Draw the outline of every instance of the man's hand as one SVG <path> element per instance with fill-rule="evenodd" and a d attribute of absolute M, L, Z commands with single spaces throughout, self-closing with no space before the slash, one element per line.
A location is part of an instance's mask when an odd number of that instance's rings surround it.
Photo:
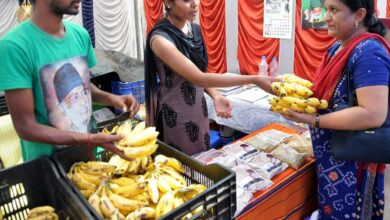
<path fill-rule="evenodd" d="M 299 113 L 294 111 L 290 109 L 287 110 L 287 115 L 283 115 L 283 117 L 289 120 L 299 123 L 303 123 L 311 125 L 315 122 L 316 118 L 316 114 Z"/>
<path fill-rule="evenodd" d="M 132 118 L 133 117 L 137 114 L 140 106 L 136 99 L 131 95 L 124 95 L 120 96 L 116 95 L 111 95 L 110 98 L 112 105 L 115 109 L 118 109 L 124 111 L 124 112 L 129 111 Z"/>
<path fill-rule="evenodd" d="M 281 80 L 280 78 L 274 77 L 262 76 L 258 76 L 258 79 L 256 83 L 255 84 L 263 90 L 269 93 L 273 94 L 271 87 L 271 83 L 276 82 L 280 82 Z"/>
<path fill-rule="evenodd" d="M 217 116 L 224 118 L 228 118 L 232 117 L 232 104 L 230 100 L 223 96 L 219 95 L 218 96 L 214 98 L 214 105 Z"/>
<path fill-rule="evenodd" d="M 116 142 L 122 139 L 124 137 L 121 135 L 113 135 L 101 133 L 96 133 L 98 134 L 90 134 L 89 140 L 89 144 L 92 146 L 98 146 L 102 147 L 107 150 L 112 152 L 112 153 L 116 154 L 121 157 L 121 158 L 126 160 L 130 160 L 130 158 L 127 158 L 124 153 L 124 152 L 115 147 L 115 142 Z"/>

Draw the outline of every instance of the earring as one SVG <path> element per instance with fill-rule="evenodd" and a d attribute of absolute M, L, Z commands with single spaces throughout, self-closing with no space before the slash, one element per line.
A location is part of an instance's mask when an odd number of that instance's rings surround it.
<path fill-rule="evenodd" d="M 356 19 L 355 24 L 355 28 L 357 29 L 359 25 L 359 23 Z"/>

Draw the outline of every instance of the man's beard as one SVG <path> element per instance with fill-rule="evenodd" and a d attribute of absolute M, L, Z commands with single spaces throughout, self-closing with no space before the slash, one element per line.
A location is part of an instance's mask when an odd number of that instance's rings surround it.
<path fill-rule="evenodd" d="M 57 2 L 58 1 L 53 1 L 51 5 L 52 10 L 54 14 L 61 16 L 65 15 L 63 14 L 72 15 L 77 15 L 79 13 L 79 9 L 74 8 L 73 4 L 76 2 L 71 2 L 71 3 L 68 7 L 64 8 L 59 6 Z"/>

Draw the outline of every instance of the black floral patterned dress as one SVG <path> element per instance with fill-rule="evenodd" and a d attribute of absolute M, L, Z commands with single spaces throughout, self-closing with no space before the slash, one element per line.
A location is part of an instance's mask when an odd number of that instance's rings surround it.
<path fill-rule="evenodd" d="M 155 55 L 153 55 L 156 71 L 160 80 L 158 92 L 156 115 L 156 125 L 161 134 L 160 138 L 166 143 L 184 152 L 189 155 L 192 155 L 206 150 L 210 144 L 209 128 L 209 124 L 206 101 L 204 95 L 204 88 L 197 86 L 186 80 L 176 73 L 170 67 L 166 65 Z M 154 31 L 150 39 L 154 39 L 157 35 L 167 39 L 177 46 L 179 50 L 196 64 L 200 60 L 193 60 L 194 58 L 188 50 L 193 50 L 194 53 L 199 54 L 199 48 L 191 48 L 191 43 L 195 45 L 195 41 L 201 39 L 203 44 L 199 27 L 191 23 L 190 33 L 186 35 L 179 30 L 172 26 L 169 31 L 159 30 Z M 183 45 L 176 45 L 182 43 L 181 40 L 184 40 L 187 44 L 183 52 Z M 182 39 L 178 42 L 176 34 L 174 37 L 170 31 L 173 31 Z M 205 48 L 202 49 L 201 53 L 205 53 Z M 164 21 L 170 23 L 167 19 Z M 177 33 L 178 30 L 182 33 Z"/>

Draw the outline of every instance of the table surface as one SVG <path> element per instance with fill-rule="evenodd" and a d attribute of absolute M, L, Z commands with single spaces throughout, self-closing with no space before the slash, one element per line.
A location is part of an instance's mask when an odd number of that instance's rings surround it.
<path fill-rule="evenodd" d="M 270 107 L 268 100 L 272 95 L 263 91 L 259 88 L 255 88 L 247 88 L 247 90 L 253 90 L 253 93 L 245 93 L 249 96 L 259 96 L 260 98 L 253 102 L 245 101 L 241 99 L 235 94 L 226 96 L 232 102 L 233 108 L 232 113 L 233 117 L 228 119 L 217 117 L 214 106 L 212 98 L 206 94 L 205 94 L 208 110 L 209 118 L 213 120 L 220 125 L 224 125 L 247 134 L 249 134 L 262 128 L 272 123 L 284 122 L 288 121 L 282 117 L 278 114 L 269 111 Z M 248 97 L 249 99 L 253 99 L 253 97 Z"/>

